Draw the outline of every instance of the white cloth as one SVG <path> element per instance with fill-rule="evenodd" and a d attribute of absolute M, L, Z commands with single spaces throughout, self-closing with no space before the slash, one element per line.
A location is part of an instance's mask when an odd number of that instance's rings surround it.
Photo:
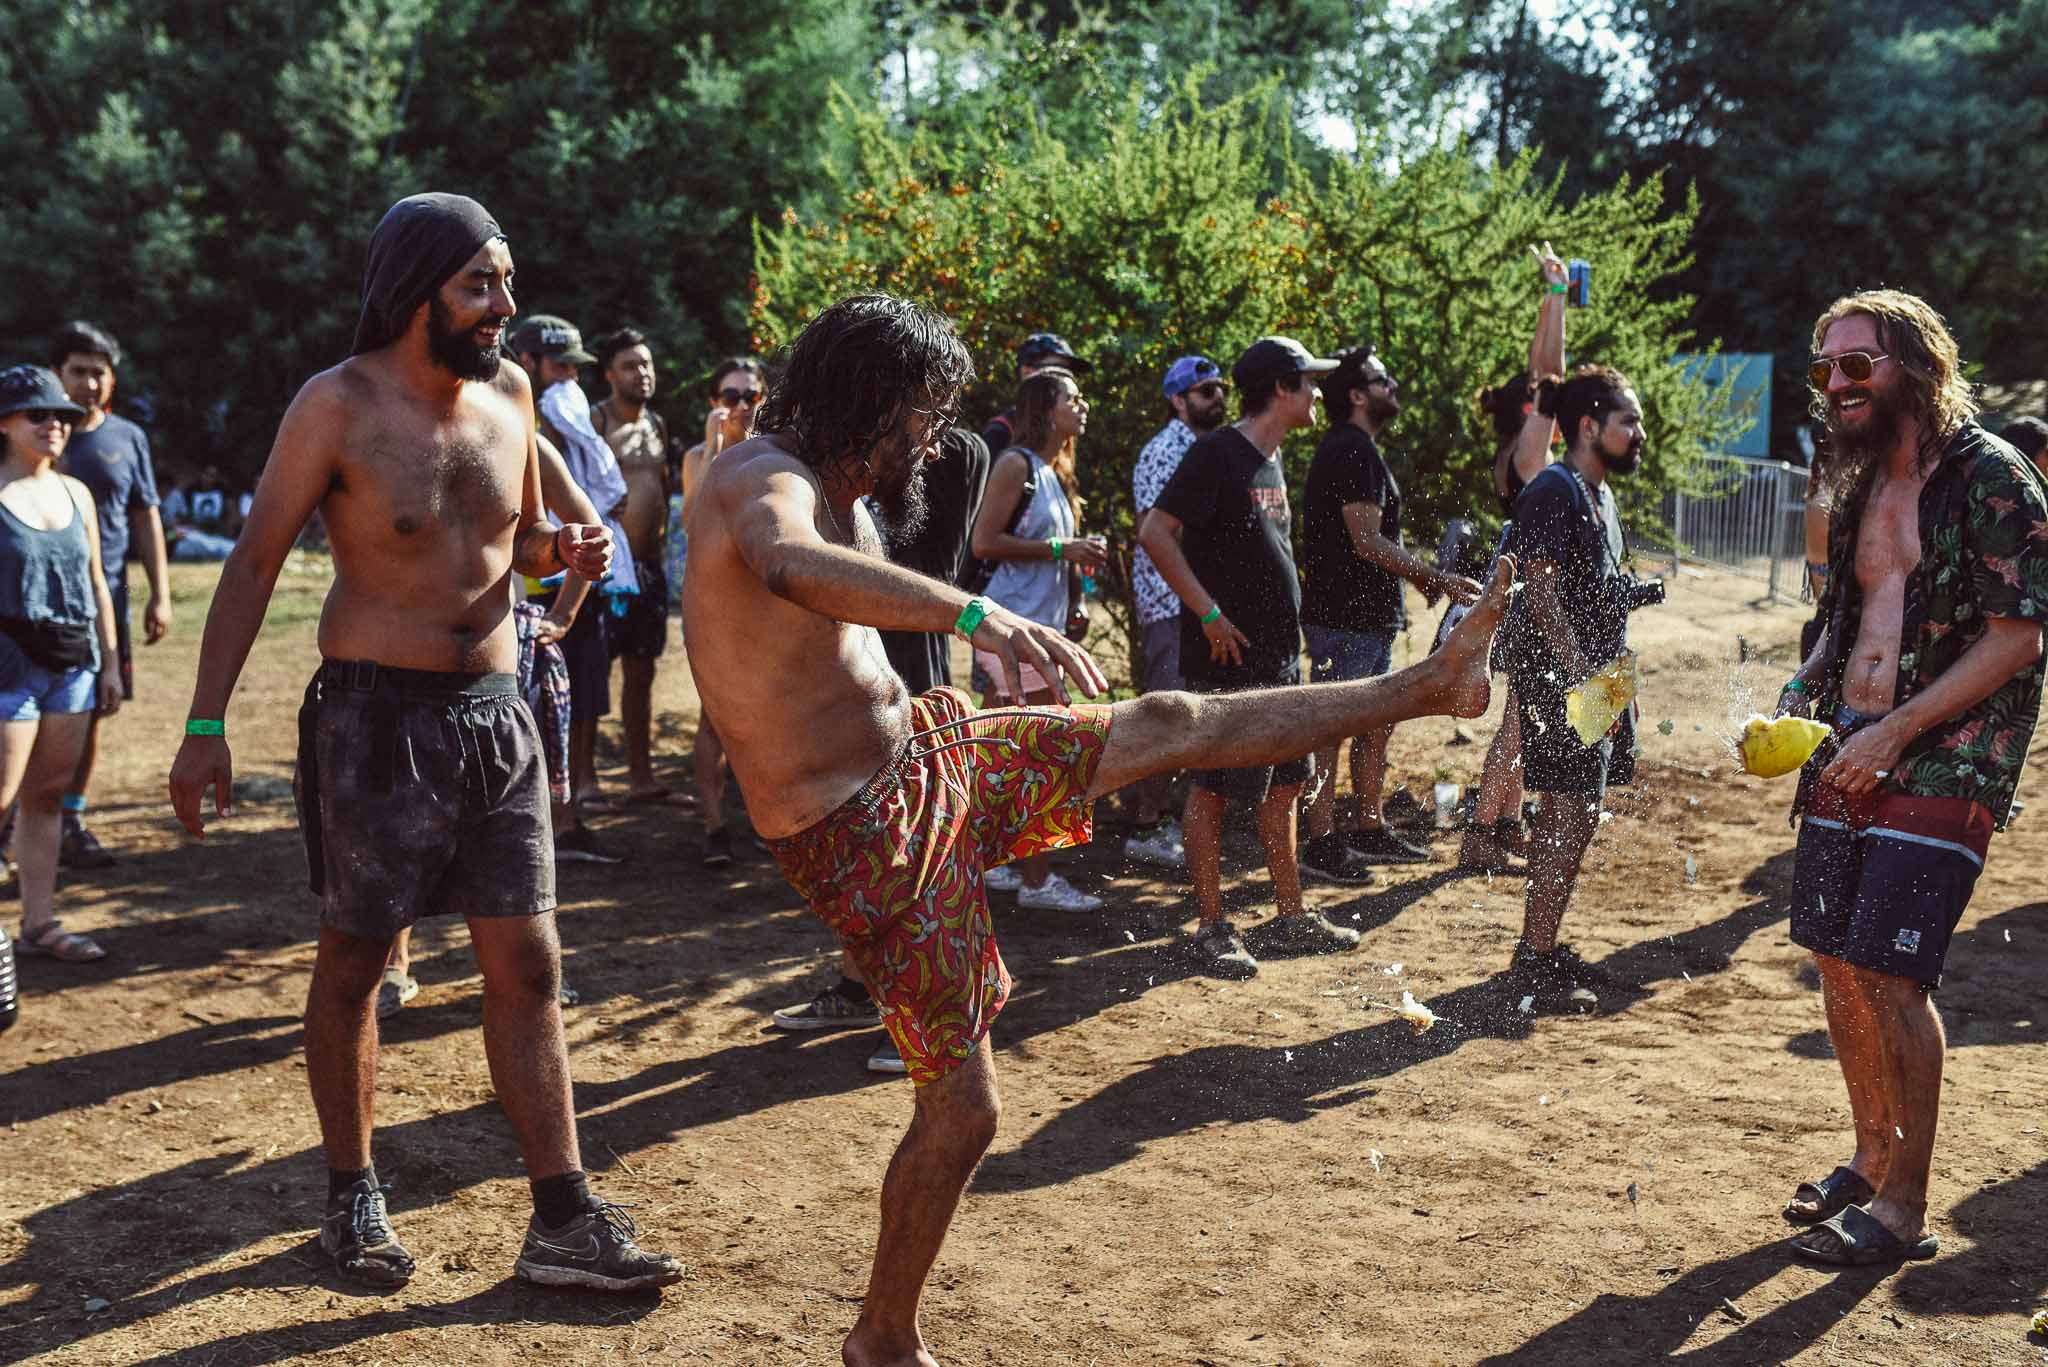
<path fill-rule="evenodd" d="M 538 406 L 541 416 L 563 439 L 563 457 L 573 480 L 595 506 L 612 537 L 613 551 L 610 574 L 603 587 L 605 593 L 639 593 L 637 574 L 626 536 L 614 513 L 627 498 L 627 486 L 610 444 L 597 434 L 591 420 L 589 399 L 578 384 L 564 379 L 543 392 Z"/>
<path fill-rule="evenodd" d="M 1136 518 L 1139 523 L 1158 497 L 1197 438 L 1193 430 L 1178 418 L 1173 419 L 1144 446 L 1136 463 L 1133 478 Z M 1174 618 L 1180 613 L 1180 602 L 1141 546 L 1134 555 L 1133 584 L 1139 621 L 1146 625 Z"/>

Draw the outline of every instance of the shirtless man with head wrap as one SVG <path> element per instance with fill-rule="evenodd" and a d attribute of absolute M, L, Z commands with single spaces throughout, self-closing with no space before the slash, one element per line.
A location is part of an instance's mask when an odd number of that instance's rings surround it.
<path fill-rule="evenodd" d="M 210 609 L 186 737 L 170 774 L 171 799 L 183 825 L 203 836 L 202 798 L 211 787 L 217 814 L 231 813 L 232 764 L 224 728 L 227 706 L 287 553 L 316 509 L 330 534 L 335 575 L 318 627 L 322 661 L 301 708 L 295 785 L 313 889 L 323 899 L 318 951 L 306 1012 L 307 1067 L 331 1176 L 319 1239 L 343 1275 L 384 1286 L 404 1283 L 415 1264 L 391 1227 L 369 1148 L 377 1041 L 374 999 L 391 940 L 425 913 L 465 915 L 484 981 L 484 1038 L 492 1079 L 520 1143 L 536 1209 L 515 1269 L 532 1282 L 625 1290 L 676 1282 L 680 1264 L 635 1247 L 630 1217 L 592 1195 L 580 1166 L 559 1003 L 553 855 L 540 736 L 514 682 L 513 574 L 603 576 L 613 550 L 601 526 L 551 524 L 542 509 L 532 396 L 523 370 L 499 364 L 500 334 L 514 311 L 509 243 L 481 206 L 461 196 L 428 193 L 399 201 L 372 235 L 352 356 L 309 380 L 289 407 Z"/>

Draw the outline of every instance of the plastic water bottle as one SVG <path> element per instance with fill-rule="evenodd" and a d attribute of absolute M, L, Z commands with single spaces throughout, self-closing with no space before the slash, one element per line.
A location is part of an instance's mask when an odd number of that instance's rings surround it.
<path fill-rule="evenodd" d="M 0 930 L 0 1032 L 5 1032 L 15 1021 L 18 1014 L 18 998 L 15 965 L 15 956 L 13 946 L 4 930 Z"/>

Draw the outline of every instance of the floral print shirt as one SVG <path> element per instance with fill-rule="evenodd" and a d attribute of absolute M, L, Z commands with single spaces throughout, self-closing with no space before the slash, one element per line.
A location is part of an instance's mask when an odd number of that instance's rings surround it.
<path fill-rule="evenodd" d="M 1975 424 L 1965 424 L 1948 443 L 1918 499 L 1921 563 L 1907 580 L 1894 705 L 1903 705 L 1950 669 L 1983 635 L 1990 617 L 2048 623 L 2048 497 L 2031 462 Z M 2007 822 L 2044 693 L 2042 662 L 2037 658 L 1974 707 L 1937 725 L 1907 747 L 1884 786 L 1912 796 L 1967 799 L 1985 804 L 2000 829 Z M 1862 593 L 1854 572 L 1857 536 L 1872 477 L 1838 507 L 1830 529 L 1828 588 L 1821 604 L 1828 622 L 1822 717 L 1829 717 L 1840 704 L 1843 675 L 1860 623 Z"/>
<path fill-rule="evenodd" d="M 1133 474 L 1135 512 L 1138 523 L 1156 501 L 1196 438 L 1195 432 L 1178 418 L 1173 419 L 1145 445 L 1139 456 Z M 1133 585 L 1140 624 L 1146 625 L 1178 618 L 1180 602 L 1142 547 L 1135 550 L 1133 562 Z"/>

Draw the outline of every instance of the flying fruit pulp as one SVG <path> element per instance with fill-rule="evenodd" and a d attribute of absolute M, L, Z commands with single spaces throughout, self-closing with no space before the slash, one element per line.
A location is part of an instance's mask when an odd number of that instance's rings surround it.
<path fill-rule="evenodd" d="M 1758 777 L 1773 778 L 1797 771 L 1829 736 L 1833 729 L 1826 724 L 1794 716 L 1784 716 L 1773 719 L 1753 714 L 1747 722 L 1738 744 L 1745 771 Z"/>

